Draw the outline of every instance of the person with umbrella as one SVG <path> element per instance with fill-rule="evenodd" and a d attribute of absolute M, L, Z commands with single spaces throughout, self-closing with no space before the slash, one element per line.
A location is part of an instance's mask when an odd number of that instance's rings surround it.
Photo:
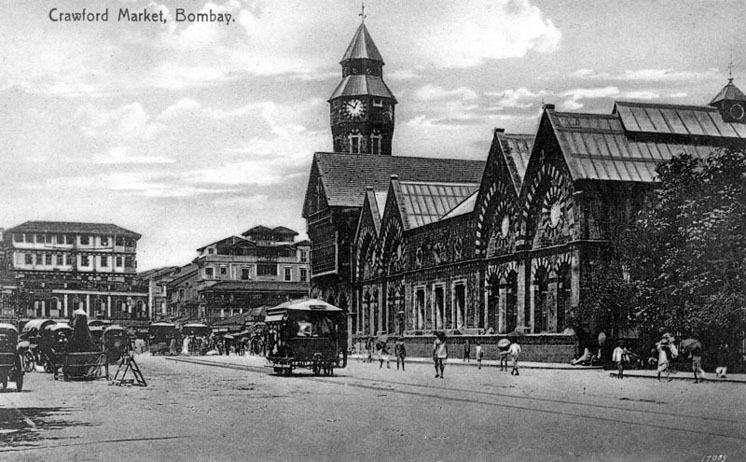
<path fill-rule="evenodd" d="M 498 355 L 499 361 L 500 371 L 508 371 L 508 360 L 509 354 L 508 350 L 510 346 L 511 342 L 508 338 L 504 338 L 497 342 L 497 346 L 499 351 Z"/>
<path fill-rule="evenodd" d="M 701 366 L 702 352 L 701 354 L 702 346 L 698 340 L 690 338 L 682 341 L 681 346 L 682 351 L 688 352 L 692 360 L 692 368 L 694 376 L 694 383 L 698 383 L 705 380 L 705 374 Z"/>
<path fill-rule="evenodd" d="M 433 357 L 436 373 L 435 378 L 444 378 L 444 368 L 448 355 L 445 332 L 437 331 L 435 333 L 436 338 L 433 347 Z"/>

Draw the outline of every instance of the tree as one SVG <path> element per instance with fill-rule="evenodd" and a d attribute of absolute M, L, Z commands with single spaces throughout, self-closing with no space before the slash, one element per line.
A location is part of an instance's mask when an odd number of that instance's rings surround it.
<path fill-rule="evenodd" d="M 746 330 L 746 204 L 746 152 L 721 149 L 702 159 L 682 154 L 659 166 L 657 170 L 660 184 L 639 213 L 635 222 L 626 234 L 623 258 L 630 269 L 631 278 L 637 289 L 637 297 L 642 308 L 636 320 L 641 327 L 650 331 L 665 330 L 702 339 L 713 349 L 722 339 L 731 343 Z"/>

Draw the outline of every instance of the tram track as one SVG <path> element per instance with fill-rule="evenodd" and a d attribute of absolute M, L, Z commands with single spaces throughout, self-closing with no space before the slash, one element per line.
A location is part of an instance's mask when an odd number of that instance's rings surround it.
<path fill-rule="evenodd" d="M 636 409 L 627 407 L 541 397 L 524 396 L 492 391 L 483 391 L 456 387 L 411 383 L 392 380 L 345 376 L 326 377 L 316 376 L 294 376 L 295 379 L 351 387 L 378 392 L 393 393 L 423 398 L 430 398 L 462 403 L 540 413 L 644 427 L 655 429 L 689 433 L 746 441 L 746 435 L 742 434 L 736 435 L 707 430 L 705 426 L 715 424 L 741 424 L 741 429 L 746 421 L 647 409 Z M 165 358 L 171 361 L 243 371 L 267 374 L 269 368 L 233 363 L 223 363 L 193 358 Z M 651 420 L 661 418 L 683 424 L 678 426 Z M 608 416 L 615 413 L 622 413 L 619 417 Z"/>

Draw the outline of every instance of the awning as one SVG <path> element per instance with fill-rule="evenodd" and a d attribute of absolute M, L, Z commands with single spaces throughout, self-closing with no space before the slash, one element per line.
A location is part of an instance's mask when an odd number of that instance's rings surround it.
<path fill-rule="evenodd" d="M 285 315 L 283 314 L 277 314 L 275 315 L 270 315 L 265 317 L 264 322 L 266 323 L 283 321 L 285 319 Z"/>

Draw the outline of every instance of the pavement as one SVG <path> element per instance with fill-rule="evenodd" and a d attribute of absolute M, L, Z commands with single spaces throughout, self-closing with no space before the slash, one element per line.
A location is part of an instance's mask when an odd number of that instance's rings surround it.
<path fill-rule="evenodd" d="M 542 369 L 551 370 L 584 371 L 594 370 L 601 371 L 605 369 L 601 366 L 577 366 L 566 363 L 533 362 L 519 361 L 519 369 Z M 705 374 L 705 382 L 710 383 L 715 383 L 719 382 L 728 383 L 741 383 L 746 384 L 746 374 L 728 374 L 726 378 L 717 378 L 713 372 Z M 624 371 L 624 378 L 640 378 L 657 379 L 657 374 L 656 370 L 642 370 L 632 369 Z M 669 379 L 680 381 L 693 381 L 693 373 L 689 370 L 681 370 L 670 375 Z M 460 359 L 450 358 L 446 362 L 447 366 L 477 367 L 476 360 L 466 362 Z M 407 363 L 415 363 L 419 364 L 423 363 L 432 364 L 432 358 L 416 357 L 406 357 Z M 482 368 L 492 368 L 499 367 L 499 360 L 482 360 Z M 347 361 L 362 361 L 365 357 L 362 355 L 350 355 Z M 616 376 L 616 369 L 605 370 L 611 375 Z M 392 355 L 391 363 L 395 365 L 395 360 Z"/>

